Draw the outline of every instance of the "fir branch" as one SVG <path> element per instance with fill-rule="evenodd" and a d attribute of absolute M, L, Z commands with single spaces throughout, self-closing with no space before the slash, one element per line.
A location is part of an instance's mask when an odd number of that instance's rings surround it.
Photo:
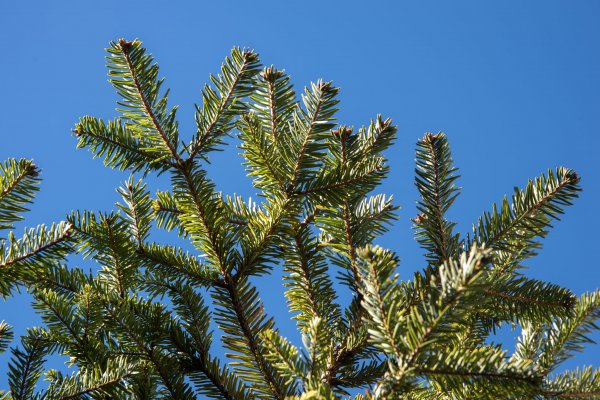
<path fill-rule="evenodd" d="M 24 219 L 18 214 L 28 211 L 26 204 L 31 203 L 36 192 L 40 181 L 39 174 L 39 169 L 31 160 L 19 159 L 21 160 L 9 159 L 0 164 L 0 229 L 9 229 L 13 227 L 12 223 Z"/>
<path fill-rule="evenodd" d="M 392 120 L 388 118 L 384 120 L 381 115 L 378 114 L 375 119 L 371 121 L 367 129 L 361 128 L 358 135 L 359 142 L 361 143 L 361 157 L 364 159 L 376 154 L 380 154 L 385 150 L 390 147 L 396 137 L 397 130 L 396 126 L 392 125 Z"/>
<path fill-rule="evenodd" d="M 362 295 L 361 305 L 367 311 L 365 316 L 370 323 L 371 341 L 385 353 L 393 356 L 397 359 L 401 359 L 400 344 L 398 340 L 399 330 L 399 321 L 395 321 L 394 326 L 391 326 L 392 322 L 391 315 L 397 315 L 398 297 L 394 295 L 397 290 L 392 277 L 397 261 L 393 255 L 384 251 L 380 248 L 367 246 L 361 253 L 360 271 L 362 284 L 360 288 Z"/>
<path fill-rule="evenodd" d="M 30 229 L 21 239 L 15 240 L 11 235 L 9 238 L 9 245 L 8 249 L 2 252 L 0 259 L 0 269 L 17 265 L 21 266 L 34 266 L 38 263 L 43 265 L 53 262 L 49 260 L 63 259 L 70 250 L 70 246 L 67 242 L 71 236 L 71 225 L 67 223 L 61 223 L 57 225 L 53 225 L 47 230 L 43 224 L 34 229 Z"/>
<path fill-rule="evenodd" d="M 240 132 L 239 136 L 242 141 L 241 149 L 245 150 L 243 154 L 246 160 L 248 175 L 254 177 L 254 183 L 257 188 L 268 190 L 285 191 L 284 179 L 284 172 L 281 165 L 280 155 L 275 143 L 268 138 L 259 120 L 253 113 L 250 113 L 242 117 L 239 124 Z"/>
<path fill-rule="evenodd" d="M 269 263 L 280 254 L 281 239 L 279 235 L 291 216 L 297 213 L 297 207 L 290 198 L 285 198 L 281 200 L 277 199 L 273 199 L 265 205 L 264 210 L 256 210 L 248 215 L 247 221 L 241 241 L 242 255 L 235 277 L 242 276 L 249 276 L 265 272 Z"/>
<path fill-rule="evenodd" d="M 288 382 L 295 388 L 297 382 L 306 384 L 306 371 L 307 367 L 305 361 L 298 351 L 298 349 L 278 334 L 278 332 L 265 330 L 261 335 L 264 341 L 268 352 L 267 356 L 282 375 L 288 378 Z"/>
<path fill-rule="evenodd" d="M 205 153 L 213 149 L 216 145 L 221 143 L 221 136 L 226 135 L 232 127 L 231 121 L 241 110 L 236 105 L 243 107 L 239 100 L 249 95 L 252 89 L 251 81 L 258 72 L 259 59 L 257 54 L 249 50 L 243 50 L 234 46 L 230 56 L 226 59 L 221 68 L 221 74 L 216 77 L 210 76 L 217 89 L 218 95 L 207 86 L 203 92 L 204 105 L 202 109 L 196 106 L 196 120 L 198 127 L 198 131 L 194 140 L 190 145 L 188 161 L 194 160 L 197 154 Z"/>
<path fill-rule="evenodd" d="M 48 343 L 37 330 L 29 330 L 27 335 L 22 337 L 21 341 L 23 349 L 15 348 L 12 351 L 12 356 L 11 361 L 8 367 L 8 382 L 12 399 L 19 400 L 26 400 L 31 398 L 35 390 L 35 386 L 41 375 L 46 354 L 51 348 Z"/>
<path fill-rule="evenodd" d="M 47 290 L 39 290 L 34 293 L 35 302 L 34 307 L 41 315 L 43 321 L 50 327 L 62 333 L 67 333 L 67 339 L 61 344 L 66 345 L 72 343 L 80 349 L 85 349 L 86 345 L 85 339 L 80 334 L 80 329 L 76 316 L 76 310 L 73 302 L 65 302 L 57 293 Z"/>
<path fill-rule="evenodd" d="M 124 39 L 120 39 L 117 45 L 113 44 L 114 49 L 118 48 L 126 64 L 131 81 L 137 93 L 139 100 L 143 106 L 143 111 L 150 120 L 154 128 L 159 135 L 162 141 L 178 164 L 183 162 L 175 146 L 169 137 L 163 128 L 154 109 L 154 98 L 162 80 L 158 84 L 151 81 L 154 74 L 153 68 L 157 73 L 158 67 L 154 66 L 149 70 L 145 70 L 145 64 L 151 60 L 151 57 L 144 57 L 144 49 L 141 48 L 141 42 L 137 41 L 132 42 L 128 42 Z M 117 87 L 122 84 L 119 81 L 113 80 L 113 84 Z M 149 76 L 139 77 L 138 72 L 142 74 L 148 74 Z M 165 97 L 159 101 L 159 104 L 166 101 L 166 94 Z M 172 136 L 177 137 L 176 133 L 174 130 Z M 145 81 L 142 84 L 141 80 Z"/>
<path fill-rule="evenodd" d="M 433 369 L 421 368 L 416 368 L 415 371 L 418 374 L 427 375 L 429 376 L 436 375 L 455 376 L 463 378 L 483 378 L 493 380 L 497 379 L 504 380 L 512 380 L 521 382 L 532 385 L 536 385 L 538 381 L 534 378 L 512 373 L 486 372 L 462 370 L 441 369 L 437 368 Z"/>
<path fill-rule="evenodd" d="M 427 257 L 432 265 L 437 266 L 452 257 L 456 256 L 459 249 L 458 235 L 453 234 L 453 229 L 456 224 L 445 219 L 445 214 L 459 194 L 459 190 L 454 183 L 459 176 L 454 173 L 458 170 L 452 166 L 452 160 L 447 138 L 443 133 L 433 134 L 427 133 L 417 144 L 417 164 L 415 182 L 421 196 L 417 208 L 421 214 L 415 220 L 416 236 L 417 240 L 427 252 Z"/>
<path fill-rule="evenodd" d="M 344 229 L 345 237 L 347 248 L 347 252 L 350 262 L 350 266 L 353 274 L 356 290 L 361 286 L 361 278 L 358 270 L 357 261 L 357 257 L 355 244 L 353 240 L 352 230 L 352 222 L 350 218 L 349 202 L 346 200 L 343 205 L 343 209 L 342 211 L 344 223 Z"/>
<path fill-rule="evenodd" d="M 148 237 L 151 223 L 151 217 L 152 203 L 145 185 L 141 180 L 136 183 L 132 175 L 124 185 L 117 190 L 122 197 L 125 205 L 116 204 L 126 215 L 130 222 L 130 229 L 132 238 L 139 248 L 141 247 Z"/>
<path fill-rule="evenodd" d="M 191 166 L 177 171 L 174 177 L 174 184 L 177 190 L 175 194 L 178 209 L 182 212 L 179 217 L 183 226 L 197 244 L 200 250 L 204 251 L 223 274 L 230 272 L 231 267 L 227 262 L 228 254 L 233 251 L 233 238 L 226 230 L 220 215 L 226 210 L 221 198 L 216 196 L 214 192 L 214 186 L 204 175 L 203 171 L 193 170 Z"/>
<path fill-rule="evenodd" d="M 143 266 L 157 270 L 163 270 L 165 276 L 175 275 L 186 278 L 190 283 L 200 286 L 224 286 L 224 282 L 219 277 L 218 272 L 213 269 L 209 266 L 201 264 L 197 259 L 188 253 L 185 253 L 180 249 L 170 246 L 163 246 L 156 244 L 150 244 L 139 248 L 137 254 Z"/>
<path fill-rule="evenodd" d="M 501 265 L 509 265 L 509 261 L 502 260 L 507 257 L 512 258 L 518 257 L 516 261 L 532 256 L 540 245 L 536 240 L 537 237 L 544 238 L 547 233 L 547 228 L 551 227 L 551 221 L 563 213 L 563 207 L 571 205 L 580 190 L 579 183 L 579 176 L 572 170 L 564 168 L 557 168 L 556 171 L 549 170 L 547 175 L 543 175 L 528 183 L 524 190 L 515 189 L 512 199 L 512 206 L 505 197 L 499 212 L 495 204 L 491 213 L 484 213 L 474 228 L 474 242 L 482 243 L 502 256 L 499 261 Z"/>
<path fill-rule="evenodd" d="M 122 170 L 130 169 L 134 172 L 142 171 L 147 172 L 153 170 L 163 172 L 169 167 L 176 166 L 171 161 L 165 160 L 148 151 L 141 140 L 135 137 L 135 133 L 123 124 L 121 120 L 117 119 L 110 121 L 106 124 L 103 120 L 88 115 L 79 120 L 74 129 L 74 134 L 78 139 L 77 148 L 87 147 L 94 154 L 94 158 L 103 157 L 105 166 Z"/>
<path fill-rule="evenodd" d="M 589 366 L 584 368 L 564 372 L 545 384 L 539 394 L 551 399 L 591 399 L 600 398 L 600 371 Z"/>
<path fill-rule="evenodd" d="M 484 258 L 487 252 L 483 249 L 473 248 L 469 254 L 462 253 L 459 263 L 454 261 L 446 262 L 439 271 L 439 279 L 440 285 L 438 289 L 432 282 L 427 298 L 423 299 L 429 304 L 421 310 L 413 308 L 411 313 L 406 316 L 406 330 L 410 333 L 403 340 L 403 345 L 406 349 L 398 360 L 401 370 L 406 372 L 415 367 L 418 357 L 430 344 L 436 333 L 443 334 L 441 327 L 450 325 L 453 321 L 458 323 L 469 304 L 464 298 L 470 293 L 477 293 L 480 288 L 482 276 L 481 272 L 485 263 Z M 438 336 L 438 342 L 442 343 L 442 338 Z"/>
<path fill-rule="evenodd" d="M 69 395 L 59 397 L 60 400 L 67 400 L 76 399 L 91 393 L 99 392 L 107 388 L 111 388 L 128 378 L 130 374 L 125 374 L 110 380 L 109 380 L 73 393 Z"/>
<path fill-rule="evenodd" d="M 500 299 L 504 301 L 508 301 L 512 303 L 518 303 L 530 305 L 533 305 L 537 307 L 565 308 L 569 308 L 569 300 L 572 300 L 569 295 L 569 299 L 565 300 L 564 298 L 559 301 L 543 300 L 536 296 L 527 296 L 503 292 L 499 292 L 495 290 L 488 290 L 490 289 L 481 291 L 483 294 L 494 297 Z"/>
<path fill-rule="evenodd" d="M 583 294 L 578 301 L 571 315 L 556 319 L 548 328 L 546 332 L 546 338 L 542 345 L 541 352 L 538 363 L 544 374 L 547 375 L 556 368 L 559 364 L 572 357 L 574 351 L 581 351 L 585 343 L 593 342 L 589 335 L 600 328 L 597 323 L 600 318 L 600 289 L 593 292 Z"/>
<path fill-rule="evenodd" d="M 185 238 L 189 236 L 179 218 L 183 213 L 177 208 L 177 201 L 171 192 L 156 191 L 156 199 L 152 202 L 153 216 L 158 228 L 164 229 L 170 232 L 176 228 L 180 237 Z"/>
<path fill-rule="evenodd" d="M 294 153 L 292 153 L 295 160 L 292 164 L 288 184 L 286 190 L 287 193 L 293 193 L 296 189 L 297 181 L 302 168 L 310 168 L 315 162 L 307 162 L 307 152 L 309 157 L 315 158 L 322 146 L 314 137 L 328 130 L 333 124 L 330 122 L 337 109 L 334 108 L 338 101 L 334 99 L 339 90 L 332 86 L 331 82 L 320 82 L 313 84 L 311 90 L 306 89 L 306 94 L 302 97 L 307 110 L 305 114 L 299 111 L 299 115 L 294 118 L 294 127 L 295 131 L 292 137 L 301 141 L 294 142 L 293 149 Z"/>
<path fill-rule="evenodd" d="M 366 168 L 364 168 L 358 173 L 353 173 L 351 177 L 334 178 L 331 173 L 320 177 L 305 188 L 292 192 L 292 196 L 304 196 L 309 195 L 330 196 L 341 190 L 344 193 L 349 192 L 353 189 L 355 190 L 357 185 L 364 183 L 369 183 L 373 177 L 377 178 L 386 172 L 385 166 L 378 162 L 374 162 Z M 332 172 L 337 175 L 337 171 Z"/>
<path fill-rule="evenodd" d="M 260 119 L 265 130 L 269 132 L 272 139 L 275 144 L 279 144 L 281 135 L 287 133 L 291 115 L 297 106 L 296 98 L 289 77 L 283 70 L 278 70 L 272 66 L 270 67 L 265 67 L 262 72 L 258 75 L 255 91 L 251 96 L 252 103 L 251 105 Z"/>
<path fill-rule="evenodd" d="M 174 325 L 170 315 L 164 309 L 164 305 L 127 297 L 116 301 L 115 297 L 109 295 L 104 307 L 110 322 L 117 331 L 125 334 L 124 341 L 132 341 L 138 350 L 144 354 L 143 359 L 149 361 L 169 394 L 175 398 L 192 400 L 194 397 L 192 391 L 181 373 L 183 367 L 180 361 L 166 351 L 165 347 L 173 343 L 171 332 L 167 328 Z M 172 339 L 162 346 L 157 345 L 156 339 L 165 337 Z M 156 313 L 159 313 L 161 318 L 156 318 Z"/>
<path fill-rule="evenodd" d="M 72 399 L 84 397 L 91 395 L 112 397 L 123 396 L 124 383 L 127 379 L 134 375 L 135 371 L 129 370 L 126 359 L 120 358 L 106 360 L 105 365 L 87 369 L 83 369 L 78 372 L 66 377 L 61 374 L 56 372 L 49 377 L 51 382 L 42 399 Z"/>
<path fill-rule="evenodd" d="M 301 333 L 305 333 L 309 322 L 320 316 L 326 321 L 325 326 L 331 330 L 336 330 L 341 316 L 339 307 L 335 302 L 337 296 L 328 275 L 328 268 L 324 258 L 319 249 L 319 242 L 311 234 L 309 227 L 305 224 L 300 223 L 297 227 L 292 228 L 290 243 L 285 248 L 286 259 L 285 270 L 288 274 L 284 279 L 284 284 L 288 289 L 285 294 L 288 301 L 290 312 L 298 314 L 292 318 L 296 320 Z"/>
<path fill-rule="evenodd" d="M 263 323 L 264 317 L 262 313 L 262 307 L 257 307 L 256 298 L 253 288 L 249 289 L 247 282 L 238 280 L 234 283 L 230 281 L 226 282 L 226 286 L 223 291 L 227 297 L 227 302 L 232 309 L 228 311 L 223 310 L 219 311 L 222 329 L 227 333 L 229 332 L 234 333 L 238 329 L 243 336 L 245 344 L 249 347 L 246 348 L 235 343 L 238 339 L 234 337 L 224 338 L 224 342 L 233 350 L 251 355 L 256 368 L 264 377 L 269 393 L 279 399 L 283 399 L 287 395 L 291 394 L 282 384 L 281 380 L 275 376 L 270 364 L 263 353 L 258 333 L 265 329 L 272 329 L 273 324 L 271 319 Z M 231 319 L 227 315 L 233 315 L 238 326 L 234 328 L 231 324 Z M 240 287 L 243 292 L 240 294 Z"/>
<path fill-rule="evenodd" d="M 190 367 L 191 379 L 201 393 L 213 398 L 223 398 L 229 400 L 251 400 L 250 390 L 233 374 L 225 367 L 221 367 L 218 360 L 210 358 L 207 354 L 204 358 L 196 358 L 192 359 Z M 209 382 L 197 376 L 196 372 L 200 372 Z"/>
<path fill-rule="evenodd" d="M 0 321 L 0 354 L 4 352 L 8 347 L 10 343 L 13 339 L 14 335 L 12 327 L 9 325 L 4 321 Z"/>

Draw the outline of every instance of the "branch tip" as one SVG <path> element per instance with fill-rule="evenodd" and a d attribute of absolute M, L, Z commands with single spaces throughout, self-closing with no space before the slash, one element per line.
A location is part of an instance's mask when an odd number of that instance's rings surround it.
<path fill-rule="evenodd" d="M 119 40 L 119 44 L 121 48 L 122 51 L 126 54 L 129 52 L 133 44 L 133 41 L 127 41 L 123 38 L 122 38 L 120 39 Z"/>

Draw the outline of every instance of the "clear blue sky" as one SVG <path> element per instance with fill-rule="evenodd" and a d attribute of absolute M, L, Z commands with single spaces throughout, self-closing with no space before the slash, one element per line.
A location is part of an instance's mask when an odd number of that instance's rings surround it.
<path fill-rule="evenodd" d="M 77 149 L 70 131 L 79 117 L 88 114 L 106 118 L 113 117 L 116 96 L 107 81 L 103 50 L 109 41 L 120 37 L 142 39 L 159 62 L 168 87 L 172 88 L 171 103 L 180 105 L 181 136 L 189 137 L 194 130 L 193 103 L 198 102 L 200 89 L 235 44 L 253 48 L 261 54 L 264 63 L 287 69 L 298 89 L 321 77 L 341 87 L 341 123 L 360 126 L 379 113 L 394 119 L 399 128 L 399 140 L 388 153 L 392 172 L 382 191 L 394 195 L 402 209 L 398 223 L 379 243 L 398 252 L 402 260 L 400 271 L 403 278 L 422 265 L 419 249 L 413 239 L 409 219 L 415 215 L 416 190 L 413 185 L 414 145 L 423 132 L 444 130 L 450 138 L 463 192 L 450 214 L 464 233 L 470 230 L 471 223 L 496 200 L 550 167 L 562 165 L 574 168 L 582 175 L 583 194 L 546 239 L 541 255 L 530 261 L 529 275 L 564 285 L 578 294 L 600 287 L 600 264 L 593 252 L 598 246 L 600 187 L 598 160 L 600 153 L 600 1 L 368 1 L 247 1 L 210 2 L 194 1 L 0 1 L 0 75 L 3 79 L 0 97 L 0 158 L 31 157 L 43 170 L 43 187 L 28 219 L 28 225 L 60 220 L 74 209 L 111 210 L 117 198 L 115 189 L 127 176 L 105 168 L 86 151 Z M 250 182 L 244 175 L 237 149 L 232 146 L 212 159 L 211 176 L 225 193 L 254 194 Z M 15 325 L 19 332 L 38 321 L 23 296 L 0 304 L 0 317 Z M 284 325 L 287 318 L 281 290 L 265 297 L 266 308 L 275 310 L 277 320 Z M 598 363 L 600 347 L 596 345 L 568 365 Z M 0 375 L 5 376 L 7 357 L 0 355 Z M 280 288 L 279 280 L 259 284 Z M 163 181 L 155 181 L 152 186 L 166 188 Z"/>

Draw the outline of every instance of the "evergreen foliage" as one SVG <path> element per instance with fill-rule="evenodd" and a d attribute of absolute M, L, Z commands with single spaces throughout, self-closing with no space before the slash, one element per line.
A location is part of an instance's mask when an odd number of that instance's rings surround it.
<path fill-rule="evenodd" d="M 44 327 L 31 328 L 12 351 L 6 399 L 375 399 L 600 399 L 600 372 L 592 367 L 557 373 L 560 364 L 585 346 L 600 316 L 600 290 L 576 298 L 568 289 L 524 276 L 523 260 L 535 255 L 550 227 L 580 191 L 578 174 L 561 167 L 531 181 L 478 219 L 471 234 L 461 235 L 445 216 L 460 192 L 447 138 L 443 133 L 425 135 L 417 144 L 416 185 L 421 196 L 413 228 L 427 258 L 412 280 L 398 280 L 396 254 L 371 244 L 397 218 L 392 197 L 372 193 L 389 172 L 383 152 L 393 143 L 397 130 L 390 120 L 379 116 L 358 130 L 336 123 L 338 89 L 330 82 L 312 83 L 298 99 L 285 71 L 261 66 L 257 53 L 236 47 L 202 91 L 202 104 L 196 106 L 197 131 L 187 141 L 180 136 L 175 107 L 171 107 L 156 63 L 139 41 L 120 40 L 109 44 L 107 60 L 110 81 L 118 93 L 120 117 L 108 122 L 85 115 L 74 127 L 79 147 L 88 149 L 109 167 L 124 171 L 170 175 L 171 188 L 151 196 L 144 181 L 131 177 L 117 190 L 123 199 L 114 213 L 75 212 L 63 224 L 29 230 L 18 240 L 10 231 L 0 253 L 0 294 L 10 296 L 18 286 L 29 290 Z M 238 132 L 247 172 L 262 197 L 259 203 L 217 192 L 204 167 L 212 151 L 219 150 L 233 132 Z M 9 160 L 0 167 L 0 229 L 10 229 L 32 198 L 39 181 L 37 168 L 28 160 Z M 299 348 L 281 334 L 252 281 L 267 278 L 274 267 L 284 269 L 287 304 L 304 344 Z M 508 352 L 492 340 L 495 329 L 510 323 L 522 332 L 514 351 Z M 152 242 L 152 229 L 170 230 L 177 241 L 189 240 L 196 251 Z M 99 264 L 95 274 L 63 264 L 67 253 L 76 252 Z M 43 367 L 51 354 L 67 356 L 72 375 Z M 0 351 L 6 350 L 13 336 L 10 326 L 0 323 Z M 351 304 L 340 304 L 336 290 L 351 290 Z M 219 336 L 228 358 L 217 357 L 213 337 Z"/>

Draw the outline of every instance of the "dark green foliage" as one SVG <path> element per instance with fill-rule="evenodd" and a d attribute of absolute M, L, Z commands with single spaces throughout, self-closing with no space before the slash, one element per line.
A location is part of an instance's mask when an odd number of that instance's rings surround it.
<path fill-rule="evenodd" d="M 13 223 L 23 219 L 22 213 L 28 211 L 28 204 L 32 202 L 40 180 L 40 171 L 32 161 L 23 159 L 19 160 L 10 159 L 0 164 L 0 230 L 3 237 L 0 241 L 0 297 L 10 296 L 18 283 L 26 283 L 36 281 L 38 273 L 62 261 L 71 250 L 70 237 L 72 228 L 66 223 L 53 224 L 50 228 L 43 225 L 33 228 L 26 229 L 22 237 L 15 237 Z M 3 343 L 2 337 L 5 333 L 0 333 L 0 343 Z M 4 350 L 0 344 L 0 350 Z"/>
<path fill-rule="evenodd" d="M 459 190 L 454 183 L 460 177 L 454 173 L 458 170 L 453 165 L 447 138 L 442 132 L 434 135 L 428 133 L 417 145 L 417 165 L 415 182 L 421 196 L 417 207 L 420 213 L 415 220 L 416 238 L 428 252 L 426 256 L 432 265 L 436 266 L 456 256 L 460 250 L 459 235 L 452 232 L 456 223 L 445 220 L 445 214 L 459 194 Z"/>
<path fill-rule="evenodd" d="M 0 229 L 9 229 L 13 227 L 12 223 L 24 219 L 20 214 L 27 211 L 26 205 L 30 203 L 38 189 L 38 185 L 40 180 L 38 168 L 29 160 L 22 159 L 18 160 L 10 159 L 0 164 Z"/>
<path fill-rule="evenodd" d="M 4 352 L 7 348 L 10 343 L 13 339 L 14 335 L 12 331 L 12 327 L 5 322 L 3 321 L 1 322 L 0 323 L 0 351 Z"/>
<path fill-rule="evenodd" d="M 9 234 L 0 256 L 0 288 L 6 297 L 17 284 L 28 288 L 45 327 L 30 330 L 13 351 L 6 399 L 344 399 L 360 391 L 354 399 L 586 399 L 600 396 L 600 379 L 592 367 L 556 375 L 558 366 L 589 342 L 600 312 L 600 291 L 576 297 L 567 289 L 524 276 L 521 262 L 535 254 L 552 223 L 577 196 L 579 179 L 573 171 L 560 168 L 536 179 L 481 217 L 471 236 L 459 234 L 445 216 L 459 192 L 448 140 L 443 133 L 425 135 L 417 144 L 416 185 L 421 196 L 414 221 L 416 238 L 427 254 L 423 267 L 410 281 L 398 279 L 398 256 L 372 244 L 396 217 L 392 196 L 372 193 L 389 172 L 383 152 L 393 144 L 397 131 L 391 120 L 376 116 L 367 126 L 356 129 L 336 123 L 338 89 L 330 82 L 312 83 L 298 100 L 288 75 L 273 67 L 262 68 L 257 53 L 235 47 L 216 76 L 211 76 L 196 112 L 197 131 L 187 141 L 182 138 L 156 63 L 138 41 L 118 40 L 108 48 L 109 78 L 118 93 L 120 117 L 108 123 L 86 115 L 75 125 L 78 147 L 87 147 L 109 167 L 132 172 L 169 174 L 172 186 L 151 196 L 144 182 L 131 177 L 117 190 L 123 199 L 115 213 L 75 212 L 67 217 L 68 223 L 30 231 L 19 241 Z M 245 167 L 261 197 L 258 203 L 217 192 L 204 167 L 210 152 L 219 150 L 235 131 L 239 136 Z M 2 168 L 0 222 L 8 229 L 32 197 L 38 172 L 28 161 L 10 161 Z M 302 349 L 283 336 L 253 283 L 268 276 L 273 268 L 283 268 L 287 303 L 302 340 Z M 506 323 L 522 331 L 514 352 L 506 351 L 490 335 Z M 61 264 L 67 252 L 75 251 L 99 265 L 95 274 Z M 189 240 L 195 251 L 151 241 L 154 228 L 168 231 L 179 240 Z M 68 357 L 72 375 L 44 369 L 45 359 L 53 353 Z M 0 326 L 0 351 L 6 348 L 13 335 L 4 322 Z M 352 292 L 350 305 L 339 304 L 337 288 Z M 218 358 L 213 340 L 219 340 L 228 357 Z M 41 376 L 49 383 L 46 389 L 36 385 Z"/>
<path fill-rule="evenodd" d="M 196 116 L 197 132 L 191 143 L 187 147 L 190 161 L 194 159 L 196 155 L 206 158 L 206 154 L 211 151 L 218 150 L 219 146 L 224 144 L 223 138 L 230 133 L 234 126 L 237 116 L 243 113 L 247 105 L 240 100 L 250 95 L 254 90 L 253 79 L 260 70 L 258 55 L 248 50 L 243 50 L 236 47 L 232 51 L 230 56 L 225 61 L 221 68 L 221 74 L 215 76 L 211 74 L 210 79 L 214 86 L 205 85 L 202 94 L 203 106 L 196 106 Z"/>
<path fill-rule="evenodd" d="M 535 250 L 541 247 L 540 239 L 546 236 L 553 220 L 557 220 L 563 212 L 563 208 L 570 205 L 580 190 L 578 185 L 579 177 L 575 171 L 560 167 L 556 171 L 548 170 L 548 174 L 529 181 L 524 189 L 515 188 L 515 192 L 512 197 L 512 203 L 505 197 L 499 207 L 494 204 L 491 212 L 485 212 L 473 229 L 474 242 L 483 243 L 495 250 L 499 258 L 498 266 L 502 269 L 513 269 L 518 268 L 521 261 L 536 254 Z"/>
<path fill-rule="evenodd" d="M 13 349 L 13 356 L 9 368 L 8 381 L 12 398 L 21 400 L 30 398 L 33 396 L 37 382 L 43 372 L 43 365 L 47 349 L 49 343 L 44 337 L 44 332 L 34 330 L 30 330 L 27 335 L 22 338 L 21 349 L 17 348 Z"/>

